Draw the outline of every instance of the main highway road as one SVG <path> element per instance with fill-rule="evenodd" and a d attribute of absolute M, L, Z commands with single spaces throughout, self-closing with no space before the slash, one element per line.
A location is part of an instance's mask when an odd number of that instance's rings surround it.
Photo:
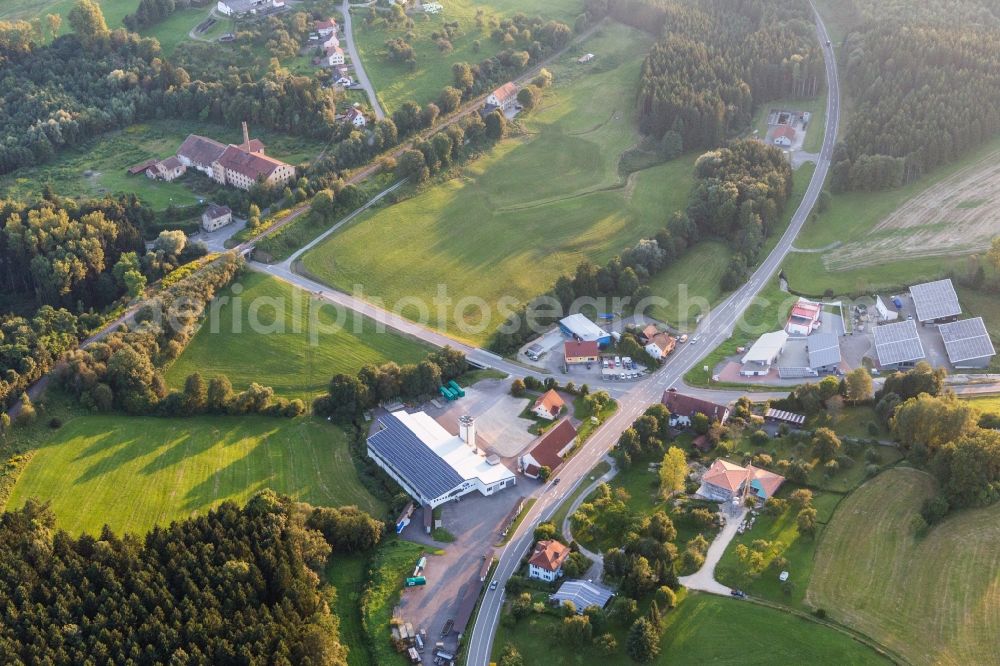
<path fill-rule="evenodd" d="M 502 552 L 494 576 L 500 583 L 498 591 L 486 592 L 472 633 L 467 662 L 468 666 L 485 666 L 489 664 L 492 645 L 503 602 L 503 586 L 516 569 L 530 545 L 535 524 L 551 516 L 563 499 L 580 483 L 586 483 L 586 474 L 615 444 L 620 434 L 651 404 L 658 401 L 664 390 L 677 382 L 712 349 L 729 337 L 744 312 L 779 267 L 818 199 L 828 172 L 839 123 L 840 93 L 836 62 L 825 25 L 814 8 L 818 36 L 824 55 L 828 88 L 827 121 L 823 145 L 811 182 L 787 229 L 774 249 L 746 283 L 703 319 L 694 336 L 700 338 L 696 344 L 688 344 L 676 351 L 653 378 L 637 386 L 619 399 L 620 409 L 597 430 L 581 449 L 558 473 L 559 484 L 547 484 L 516 533 Z"/>

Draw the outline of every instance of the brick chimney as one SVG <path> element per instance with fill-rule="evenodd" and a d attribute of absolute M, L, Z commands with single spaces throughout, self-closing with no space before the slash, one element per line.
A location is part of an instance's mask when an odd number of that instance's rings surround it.
<path fill-rule="evenodd" d="M 242 122 L 243 140 L 243 150 L 248 153 L 250 152 L 250 142 L 247 123 L 244 121 Z"/>

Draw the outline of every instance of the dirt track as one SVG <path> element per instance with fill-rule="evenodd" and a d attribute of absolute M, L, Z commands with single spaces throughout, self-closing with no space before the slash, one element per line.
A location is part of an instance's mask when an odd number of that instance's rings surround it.
<path fill-rule="evenodd" d="M 846 243 L 825 255 L 823 261 L 828 270 L 836 270 L 875 265 L 890 261 L 936 256 L 970 254 L 986 250 L 994 237 L 1000 234 L 1000 157 L 997 151 L 918 194 L 882 221 L 861 240 Z"/>

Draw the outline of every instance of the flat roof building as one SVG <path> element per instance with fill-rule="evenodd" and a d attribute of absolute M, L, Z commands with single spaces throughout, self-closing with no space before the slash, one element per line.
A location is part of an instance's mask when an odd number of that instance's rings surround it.
<path fill-rule="evenodd" d="M 940 325 L 939 330 L 943 340 L 949 360 L 955 368 L 984 368 L 989 366 L 992 358 L 996 353 L 982 317 L 978 317 Z"/>
<path fill-rule="evenodd" d="M 922 323 L 939 323 L 955 321 L 961 313 L 961 307 L 951 279 L 943 279 L 937 281 L 910 286 L 910 292 L 916 312 L 916 319 Z"/>
<path fill-rule="evenodd" d="M 764 334 L 751 346 L 741 359 L 742 365 L 740 374 L 744 376 L 759 376 L 768 374 L 772 364 L 776 362 L 780 355 L 784 346 L 788 340 L 788 333 L 783 330 Z"/>
<path fill-rule="evenodd" d="M 926 357 L 916 326 L 916 322 L 912 320 L 907 320 L 899 322 L 877 326 L 873 330 L 876 353 L 880 367 L 896 368 L 909 367 Z"/>
<path fill-rule="evenodd" d="M 469 442 L 458 435 L 452 435 L 425 412 L 408 413 L 400 410 L 383 415 L 377 421 L 376 431 L 367 438 L 367 455 L 392 477 L 415 499 L 432 508 L 468 493 L 477 490 L 483 495 L 489 495 L 515 484 L 515 475 L 503 465 L 489 463 L 475 445 L 475 431 L 473 427 L 463 429 Z"/>
<path fill-rule="evenodd" d="M 581 341 L 596 341 L 600 346 L 604 346 L 610 343 L 611 337 L 610 333 L 602 329 L 580 312 L 564 318 L 560 320 L 559 326 L 563 333 L 569 337 Z"/>
<path fill-rule="evenodd" d="M 842 359 L 840 345 L 839 336 L 832 333 L 815 333 L 807 338 L 808 367 L 817 373 L 832 372 L 840 365 Z"/>

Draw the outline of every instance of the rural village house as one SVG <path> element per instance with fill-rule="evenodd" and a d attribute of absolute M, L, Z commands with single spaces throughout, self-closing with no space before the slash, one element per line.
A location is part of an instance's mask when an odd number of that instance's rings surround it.
<path fill-rule="evenodd" d="M 535 549 L 529 561 L 529 578 L 552 582 L 562 575 L 562 566 L 570 554 L 570 548 L 555 540 L 543 540 L 536 543 Z"/>
<path fill-rule="evenodd" d="M 565 402 L 555 390 L 550 389 L 536 400 L 531 410 L 536 416 L 550 421 L 555 419 L 561 412 L 565 406 Z"/>

